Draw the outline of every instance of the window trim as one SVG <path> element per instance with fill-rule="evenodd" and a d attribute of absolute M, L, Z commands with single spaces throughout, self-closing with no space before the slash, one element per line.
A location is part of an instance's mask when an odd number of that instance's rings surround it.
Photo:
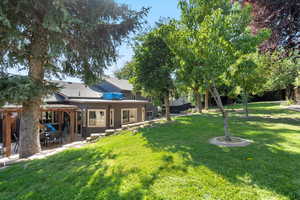
<path fill-rule="evenodd" d="M 106 127 L 107 124 L 106 119 L 106 109 L 89 109 L 87 112 L 87 120 L 88 118 L 87 123 L 87 127 L 94 128 L 99 128 Z M 96 125 L 90 125 L 90 114 L 88 113 L 92 112 L 96 112 L 98 111 L 103 111 L 104 113 L 104 124 L 98 125 L 100 126 Z"/>
<path fill-rule="evenodd" d="M 50 113 L 51 116 L 51 121 L 50 119 L 49 123 L 54 124 L 58 124 L 59 122 L 58 118 L 59 112 L 57 111 L 42 111 L 41 114 L 41 121 L 43 122 L 49 120 L 50 117 L 47 118 L 47 115 L 48 117 Z"/>
<path fill-rule="evenodd" d="M 142 107 L 142 121 L 145 121 L 146 115 L 146 111 L 145 107 Z"/>
<path fill-rule="evenodd" d="M 147 120 L 149 120 L 154 118 L 154 112 L 152 111 L 146 111 L 146 116 Z M 151 113 L 151 118 L 149 119 L 148 116 L 149 118 L 148 113 Z"/>
<path fill-rule="evenodd" d="M 135 108 L 124 108 L 122 109 L 121 110 L 121 124 L 123 125 L 128 124 L 135 123 L 138 121 L 137 117 L 138 119 L 138 114 L 137 110 L 139 109 Z M 124 110 L 129 110 L 129 112 L 133 110 L 134 112 L 135 110 L 135 121 L 133 122 L 129 122 L 131 121 L 124 123 L 123 120 L 123 111 L 126 111 Z"/>
<path fill-rule="evenodd" d="M 110 118 L 109 123 L 111 128 L 115 127 L 114 126 L 114 122 L 115 120 L 114 119 L 115 115 L 115 111 L 112 107 L 110 110 Z"/>

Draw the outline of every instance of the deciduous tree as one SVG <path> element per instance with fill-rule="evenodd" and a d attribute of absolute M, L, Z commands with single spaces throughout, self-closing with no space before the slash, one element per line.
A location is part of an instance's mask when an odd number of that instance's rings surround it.
<path fill-rule="evenodd" d="M 266 67 L 264 65 L 263 60 L 263 56 L 257 52 L 250 54 L 244 55 L 239 58 L 235 64 L 230 67 L 230 77 L 228 77 L 230 85 L 232 85 L 237 93 L 241 95 L 244 107 L 245 115 L 247 118 L 249 115 L 248 107 L 248 103 L 250 95 L 255 95 L 262 92 L 266 89 L 265 85 L 268 79 L 265 72 Z"/>
<path fill-rule="evenodd" d="M 133 75 L 133 68 L 132 66 L 134 65 L 133 61 L 129 61 L 131 62 L 126 62 L 124 66 L 120 69 L 116 70 L 114 73 L 115 77 L 119 78 L 117 79 L 122 79 L 129 80 Z"/>
<path fill-rule="evenodd" d="M 155 98 L 163 98 L 166 111 L 166 118 L 168 121 L 171 120 L 169 113 L 169 101 L 171 92 L 174 88 L 174 70 L 177 66 L 175 56 L 164 40 L 161 29 L 165 29 L 165 25 L 160 25 L 154 29 L 150 32 L 140 37 L 134 49 L 134 75 L 131 81 L 134 85 L 137 90 L 141 90 L 145 93 Z"/>
<path fill-rule="evenodd" d="M 205 80 L 209 86 L 210 91 L 218 106 L 222 114 L 224 121 L 224 129 L 226 141 L 231 139 L 228 127 L 228 115 L 222 103 L 218 89 L 218 85 L 223 84 L 224 77 L 229 70 L 229 67 L 235 63 L 243 55 L 256 51 L 256 47 L 268 37 L 268 32 L 264 30 L 260 32 L 256 35 L 252 35 L 248 26 L 251 20 L 250 16 L 251 8 L 247 6 L 242 7 L 237 3 L 232 5 L 231 1 L 217 0 L 192 0 L 184 1 L 180 1 L 180 5 L 182 12 L 182 20 L 190 32 L 190 41 L 193 47 L 194 55 L 198 55 Z"/>

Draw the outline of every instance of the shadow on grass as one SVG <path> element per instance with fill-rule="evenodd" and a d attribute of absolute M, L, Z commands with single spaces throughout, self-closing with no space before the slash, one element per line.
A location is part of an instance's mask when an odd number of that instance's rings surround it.
<path fill-rule="evenodd" d="M 293 125 L 299 126 L 300 124 L 300 115 L 297 114 L 300 112 L 290 110 L 283 108 L 280 107 L 278 103 L 252 103 L 254 104 L 249 104 L 249 113 L 250 117 L 246 118 L 244 117 L 245 115 L 243 111 L 241 112 L 230 112 L 232 120 L 239 120 L 245 122 L 254 122 L 269 123 L 273 123 L 277 124 L 279 123 Z M 235 106 L 230 108 L 240 108 L 243 106 L 239 105 Z"/>
<path fill-rule="evenodd" d="M 92 199 L 105 199 L 110 200 L 119 199 L 143 199 L 144 194 L 150 191 L 149 189 L 159 175 L 162 170 L 168 170 L 170 161 L 167 159 L 159 169 L 150 174 L 145 175 L 137 168 L 126 170 L 121 167 L 110 167 L 108 163 L 116 159 L 117 155 L 107 152 L 100 148 L 85 148 L 69 150 L 42 160 L 38 160 L 17 164 L 5 169 L 5 173 L 0 172 L 0 200 L 7 200 L 17 199 L 28 200 L 51 200 L 56 199 L 60 200 L 69 199 L 75 200 Z M 136 186 L 129 185 L 127 189 L 125 179 L 133 176 L 138 177 L 139 184 Z"/>
<path fill-rule="evenodd" d="M 208 143 L 209 139 L 223 134 L 222 119 L 219 117 L 207 115 L 197 116 L 182 117 L 176 120 L 176 123 L 160 125 L 153 129 L 142 129 L 141 133 L 147 140 L 150 147 L 155 150 L 162 151 L 167 151 L 181 154 L 184 159 L 187 166 L 205 166 L 222 176 L 234 184 L 240 184 L 255 185 L 270 190 L 294 200 L 300 199 L 300 154 L 286 149 L 279 144 L 293 145 L 299 151 L 299 143 L 292 144 L 292 141 L 288 141 L 280 134 L 299 134 L 297 131 L 285 128 L 271 129 L 266 128 L 263 124 L 254 124 L 236 120 L 231 121 L 231 131 L 237 136 L 254 140 L 256 142 L 250 146 L 239 148 L 227 148 L 214 146 Z M 242 177 L 249 177 L 246 182 Z M 279 123 L 285 123 L 283 120 Z"/>

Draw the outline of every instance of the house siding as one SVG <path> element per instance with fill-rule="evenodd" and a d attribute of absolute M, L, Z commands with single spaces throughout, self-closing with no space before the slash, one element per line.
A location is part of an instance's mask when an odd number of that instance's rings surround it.
<path fill-rule="evenodd" d="M 88 137 L 93 133 L 100 133 L 105 132 L 106 129 L 115 129 L 120 128 L 122 124 L 121 119 L 121 110 L 126 108 L 130 109 L 135 108 L 137 109 L 137 122 L 141 122 L 142 120 L 142 108 L 146 108 L 146 104 L 144 103 L 110 103 L 112 104 L 106 103 L 70 103 L 71 105 L 75 105 L 79 107 L 82 111 L 86 111 L 96 109 L 101 109 L 106 110 L 106 126 L 104 127 L 82 127 L 82 133 L 83 137 Z M 114 109 L 114 127 L 110 127 L 110 109 Z"/>

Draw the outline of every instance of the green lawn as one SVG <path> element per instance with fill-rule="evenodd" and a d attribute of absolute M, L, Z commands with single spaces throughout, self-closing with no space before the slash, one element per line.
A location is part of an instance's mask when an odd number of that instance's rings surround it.
<path fill-rule="evenodd" d="M 222 148 L 208 144 L 209 139 L 223 134 L 222 125 L 222 120 L 217 113 L 203 114 L 199 116 L 179 117 L 173 123 L 157 125 L 153 128 L 144 128 L 135 134 L 128 132 L 121 135 L 109 137 L 80 149 L 69 150 L 46 159 L 17 164 L 6 169 L 0 171 L 0 200 L 26 199 L 31 200 L 39 199 L 59 200 L 106 199 L 110 200 L 115 199 L 175 199 L 182 200 L 186 199 L 245 200 L 259 199 L 270 200 L 300 199 L 300 113 L 283 110 L 276 104 L 268 103 L 256 103 L 250 105 L 250 111 L 253 117 L 249 119 L 242 118 L 239 112 L 230 112 L 230 130 L 234 135 L 253 140 L 256 142 L 248 147 Z"/>

